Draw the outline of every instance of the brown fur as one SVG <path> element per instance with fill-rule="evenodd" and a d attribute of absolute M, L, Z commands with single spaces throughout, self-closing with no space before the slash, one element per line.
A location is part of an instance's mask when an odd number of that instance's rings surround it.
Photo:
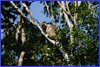
<path fill-rule="evenodd" d="M 43 22 L 44 23 L 41 23 L 42 28 L 44 25 L 46 29 L 45 31 L 48 35 L 50 38 L 51 39 L 55 39 L 55 34 L 56 36 L 55 29 L 57 29 L 57 27 L 55 25 Z M 43 27 L 42 29 L 44 29 Z"/>

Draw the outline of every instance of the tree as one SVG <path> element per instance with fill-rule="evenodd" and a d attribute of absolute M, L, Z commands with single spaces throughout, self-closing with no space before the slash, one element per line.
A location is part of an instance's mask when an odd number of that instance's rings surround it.
<path fill-rule="evenodd" d="M 98 66 L 99 64 L 99 20 L 99 2 L 97 1 L 60 1 L 39 1 L 40 5 L 42 3 L 45 5 L 44 10 L 44 14 L 45 14 L 52 19 L 53 22 L 58 28 L 56 32 L 58 37 L 57 39 L 57 43 L 55 40 L 51 40 L 43 31 L 39 23 L 34 17 L 33 15 L 30 7 L 31 3 L 36 3 L 33 1 L 2 1 L 1 4 L 1 15 L 2 13 L 1 20 L 1 27 L 5 36 L 4 37 L 1 41 L 1 52 L 2 50 L 1 59 L 1 64 L 2 66 L 6 65 L 17 66 L 15 65 L 22 66 L 31 66 L 36 65 L 45 66 L 55 66 L 53 65 L 62 66 L 66 66 L 64 65 L 71 66 L 82 66 L 93 65 Z M 28 14 L 31 18 L 31 19 L 28 18 Z M 58 26 L 57 24 L 58 22 Z"/>

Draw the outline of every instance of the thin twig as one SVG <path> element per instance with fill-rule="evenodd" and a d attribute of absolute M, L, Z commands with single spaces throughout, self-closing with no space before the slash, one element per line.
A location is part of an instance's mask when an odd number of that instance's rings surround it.
<path fill-rule="evenodd" d="M 58 27 L 60 28 L 61 21 L 63 13 L 62 10 L 62 8 L 60 8 L 60 15 Z"/>
<path fill-rule="evenodd" d="M 59 1 L 57 1 L 60 6 L 64 11 L 66 13 L 69 15 L 72 21 L 72 22 L 76 28 L 76 25 L 71 14 L 72 13 L 67 12 L 61 5 Z"/>
<path fill-rule="evenodd" d="M 68 7 L 68 2 L 66 0 L 66 7 L 69 13 L 70 13 L 69 6 Z"/>
<path fill-rule="evenodd" d="M 57 1 L 57 2 L 64 11 L 66 13 L 69 15 L 69 11 L 68 13 L 61 5 L 59 1 Z"/>
<path fill-rule="evenodd" d="M 51 13 L 52 17 L 50 16 L 49 7 L 46 2 L 45 0 L 45 6 L 47 7 L 47 11 L 49 14 L 49 16 L 53 21 L 56 26 L 55 20 L 52 14 Z M 52 5 L 51 4 L 51 6 L 52 6 Z M 51 10 L 51 12 L 52 12 L 52 11 Z"/>
<path fill-rule="evenodd" d="M 74 19 L 75 25 L 76 23 L 77 15 L 76 10 L 75 8 Z M 74 1 L 75 5 L 76 8 L 76 1 Z"/>
<path fill-rule="evenodd" d="M 54 24 L 55 25 L 56 25 L 54 17 L 52 11 L 52 0 L 51 2 L 51 15 L 54 21 L 53 20 Z"/>

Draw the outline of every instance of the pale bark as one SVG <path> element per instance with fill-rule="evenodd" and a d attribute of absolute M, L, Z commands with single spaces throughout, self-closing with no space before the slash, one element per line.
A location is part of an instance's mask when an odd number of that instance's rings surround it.
<path fill-rule="evenodd" d="M 63 15 L 62 8 L 60 8 L 60 14 L 59 21 L 58 28 L 60 28 L 62 16 Z"/>
<path fill-rule="evenodd" d="M 18 66 L 22 66 L 23 58 L 25 54 L 25 53 L 26 52 L 22 51 L 19 57 L 18 64 Z"/>
<path fill-rule="evenodd" d="M 71 24 L 71 22 L 69 20 L 68 16 L 64 11 L 64 14 L 65 18 L 70 30 L 70 33 L 72 32 L 73 24 Z M 61 5 L 64 10 L 65 10 L 65 8 L 64 1 L 61 1 Z M 70 40 L 72 44 L 73 42 L 73 36 L 70 34 Z M 67 63 L 69 67 L 70 65 L 71 67 L 72 63 Z M 68 60 L 67 60 L 68 62 L 70 61 Z M 67 8 L 68 10 L 68 7 Z M 69 11 L 69 13 L 70 13 L 70 12 Z"/>
<path fill-rule="evenodd" d="M 50 12 L 49 7 L 46 2 L 45 0 L 45 5 L 47 9 L 47 11 L 49 15 L 49 17 L 53 20 L 54 24 L 55 25 L 56 25 L 55 20 L 52 14 L 52 10 L 51 13 L 51 17 L 50 14 L 49 10 Z M 52 6 L 52 5 L 51 4 L 51 6 Z"/>
<path fill-rule="evenodd" d="M 45 34 L 40 26 L 33 16 L 33 15 L 30 9 L 29 10 L 29 14 L 31 18 L 33 21 L 30 20 L 24 15 L 23 14 L 13 2 L 14 1 L 10 1 L 10 2 L 21 16 L 29 22 L 38 27 L 41 32 L 41 34 L 42 34 L 53 44 L 59 47 L 59 49 L 62 53 L 63 56 L 65 60 L 67 59 L 68 61 L 68 55 L 64 49 L 63 48 L 62 44 L 53 40 L 52 41 L 49 37 L 48 39 L 48 35 L 47 37 L 46 34 Z M 19 60 L 22 61 L 22 60 L 23 59 Z M 19 65 L 20 65 L 20 64 L 19 63 Z"/>
<path fill-rule="evenodd" d="M 70 33 L 72 33 L 73 24 L 71 24 L 71 22 L 69 20 L 68 16 L 64 11 L 64 14 L 65 18 L 70 30 Z M 61 1 L 61 5 L 64 10 L 65 10 L 65 8 L 64 1 Z M 73 43 L 74 42 L 73 37 L 71 34 L 70 37 L 71 43 Z M 69 8 L 67 6 L 68 12 L 69 10 Z M 71 12 L 69 12 L 69 13 L 70 13 Z"/>
<path fill-rule="evenodd" d="M 64 12 L 70 16 L 72 22 L 75 26 L 76 27 L 74 20 L 70 12 L 70 11 L 67 12 L 65 8 L 64 1 L 60 1 L 64 3 L 63 4 L 64 6 L 61 5 L 59 1 L 57 1 L 60 6 L 63 10 Z M 67 10 L 69 10 L 69 9 L 67 6 Z M 68 5 L 68 3 L 66 4 Z"/>

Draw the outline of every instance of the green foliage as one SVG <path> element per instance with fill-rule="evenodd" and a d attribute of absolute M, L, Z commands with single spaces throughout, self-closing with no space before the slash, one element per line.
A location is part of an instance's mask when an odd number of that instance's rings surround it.
<path fill-rule="evenodd" d="M 82 2 L 81 6 L 80 7 L 76 7 L 73 5 L 74 3 L 72 0 L 70 4 L 69 2 L 69 7 L 72 15 L 77 12 L 78 13 L 78 17 L 76 22 L 77 24 L 77 29 L 75 28 L 73 28 L 73 33 L 69 33 L 69 31 L 70 31 L 65 19 L 64 15 L 62 16 L 61 23 L 61 28 L 55 32 L 57 33 L 56 40 L 60 42 L 61 42 L 65 50 L 68 54 L 70 59 L 70 62 L 68 63 L 73 63 L 73 66 L 88 66 L 86 65 L 94 66 L 92 65 L 98 66 L 99 64 L 99 13 L 98 6 L 99 2 L 97 1 L 91 1 L 91 4 L 95 6 L 96 7 L 92 9 L 88 9 L 88 6 L 86 1 Z M 25 52 L 26 52 L 24 57 L 23 66 L 60 66 L 65 66 L 67 65 L 66 62 L 63 57 L 62 54 L 57 47 L 48 41 L 41 33 L 39 29 L 35 26 L 28 22 L 24 24 L 25 35 L 26 39 Z M 21 47 L 22 41 L 21 42 L 21 37 L 22 31 L 20 31 L 19 36 L 19 45 L 17 45 L 15 37 L 16 35 L 16 29 L 15 29 L 12 24 L 15 22 L 17 27 L 18 25 L 18 18 L 17 18 L 19 15 L 12 5 L 8 2 L 6 1 L 2 1 L 1 4 L 1 12 L 3 16 L 1 16 L 1 27 L 4 31 L 5 30 L 3 39 L 1 41 L 1 65 L 4 66 L 16 66 L 17 64 L 18 63 L 14 63 L 17 61 L 20 55 L 20 51 L 19 47 Z M 52 11 L 50 10 L 50 15 L 52 13 L 57 24 L 59 21 L 59 6 L 57 2 L 53 0 L 52 4 Z M 72 34 L 74 39 L 74 43 L 70 43 L 70 34 Z M 19 9 L 21 8 L 21 4 L 19 4 L 18 0 L 16 3 L 16 1 L 14 2 Z M 80 49 L 78 43 L 79 39 L 80 39 L 82 43 L 82 47 Z M 44 14 L 48 15 L 46 7 L 44 7 Z M 48 1 L 47 3 L 49 7 L 51 7 L 51 1 Z M 13 23 L 9 23 L 11 19 L 12 19 Z M 33 55 L 34 59 L 30 59 Z M 90 13 L 92 12 L 93 14 Z M 18 58 L 16 58 L 17 56 Z M 13 63 L 15 64 L 12 64 Z"/>

